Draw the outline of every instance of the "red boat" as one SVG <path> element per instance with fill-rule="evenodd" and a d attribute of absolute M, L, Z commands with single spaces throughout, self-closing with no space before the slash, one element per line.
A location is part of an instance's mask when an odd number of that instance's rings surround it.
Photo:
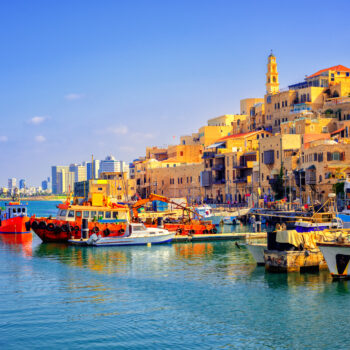
<path fill-rule="evenodd" d="M 27 216 L 27 205 L 23 204 L 19 202 L 10 202 L 5 204 L 5 206 L 1 208 L 0 215 L 0 234 L 17 234 L 28 233 L 31 231 L 26 228 L 26 223 L 29 219 Z"/>
<path fill-rule="evenodd" d="M 32 216 L 27 224 L 27 228 L 33 230 L 43 242 L 61 242 L 66 243 L 70 239 L 80 239 L 82 236 L 81 230 L 82 224 L 82 219 L 88 219 L 89 236 L 94 233 L 103 237 L 112 236 L 120 236 L 124 234 L 129 220 L 129 209 L 127 206 L 104 202 L 98 205 L 90 201 L 77 205 L 71 205 L 69 199 L 66 203 L 58 205 L 58 212 L 56 218 L 41 218 Z"/>

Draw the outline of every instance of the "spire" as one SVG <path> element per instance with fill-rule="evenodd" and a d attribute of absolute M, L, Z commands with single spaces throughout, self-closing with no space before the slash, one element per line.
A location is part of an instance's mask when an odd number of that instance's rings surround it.
<path fill-rule="evenodd" d="M 274 94 L 278 92 L 279 92 L 279 85 L 277 67 L 276 58 L 273 54 L 272 49 L 271 52 L 269 56 L 268 55 L 268 60 L 266 78 L 266 90 L 268 94 Z"/>

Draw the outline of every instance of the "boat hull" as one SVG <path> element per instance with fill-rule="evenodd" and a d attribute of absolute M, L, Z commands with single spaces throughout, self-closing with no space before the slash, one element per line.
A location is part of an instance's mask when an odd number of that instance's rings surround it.
<path fill-rule="evenodd" d="M 25 223 L 29 220 L 29 218 L 25 216 L 17 216 L 19 217 L 15 217 L 5 220 L 4 219 L 1 223 L 0 230 L 0 234 L 21 234 L 27 233 L 31 232 L 27 230 L 26 227 Z"/>
<path fill-rule="evenodd" d="M 135 237 L 129 236 L 131 237 L 104 237 L 99 239 L 95 241 L 93 240 L 89 240 L 84 242 L 73 240 L 69 240 L 69 243 L 73 244 L 95 246 L 118 246 L 137 245 L 158 244 L 169 243 L 174 238 L 175 234 L 173 233 L 168 233 L 166 234 L 148 235 Z"/>
<path fill-rule="evenodd" d="M 319 243 L 317 244 L 323 255 L 327 263 L 330 272 L 333 278 L 350 278 L 350 270 L 349 266 L 350 258 L 350 245 L 339 244 L 333 243 Z"/>
<path fill-rule="evenodd" d="M 258 265 L 265 265 L 264 254 L 264 250 L 268 249 L 266 244 L 247 244 L 246 246 L 248 250 L 251 254 Z"/>

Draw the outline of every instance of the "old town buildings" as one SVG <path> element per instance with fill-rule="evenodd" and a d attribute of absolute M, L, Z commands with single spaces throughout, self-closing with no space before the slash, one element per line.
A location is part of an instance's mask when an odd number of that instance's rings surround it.
<path fill-rule="evenodd" d="M 229 114 L 213 118 L 191 135 L 181 136 L 179 145 L 173 145 L 166 148 L 148 147 L 145 156 L 134 161 L 130 168 L 135 181 L 137 194 L 144 197 L 153 192 L 170 197 L 186 197 L 189 202 L 245 202 L 248 196 L 279 198 L 286 197 L 292 200 L 310 201 L 314 199 L 324 202 L 329 192 L 334 191 L 334 184 L 343 181 L 350 173 L 350 69 L 341 64 L 320 70 L 308 76 L 301 82 L 280 89 L 276 57 L 271 53 L 268 57 L 267 64 L 265 96 L 258 98 L 248 98 L 240 100 L 240 114 Z"/>

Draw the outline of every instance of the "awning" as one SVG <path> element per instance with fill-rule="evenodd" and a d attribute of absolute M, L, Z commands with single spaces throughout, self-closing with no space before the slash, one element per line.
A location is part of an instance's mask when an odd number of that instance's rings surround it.
<path fill-rule="evenodd" d="M 312 165 L 308 167 L 307 170 L 316 170 L 316 169 L 315 165 Z"/>
<path fill-rule="evenodd" d="M 225 142 L 219 142 L 215 143 L 207 147 L 207 149 L 214 148 L 216 148 L 225 144 Z"/>
<path fill-rule="evenodd" d="M 345 130 L 345 127 L 343 127 L 333 132 L 331 132 L 331 136 L 335 135 L 339 133 L 344 130 Z"/>

